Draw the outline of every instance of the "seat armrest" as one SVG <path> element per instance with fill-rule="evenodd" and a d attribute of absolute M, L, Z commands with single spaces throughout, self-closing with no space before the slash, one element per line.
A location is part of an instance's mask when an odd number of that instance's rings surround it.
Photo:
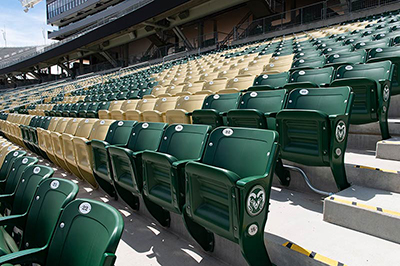
<path fill-rule="evenodd" d="M 197 175 L 198 176 L 206 176 L 214 180 L 223 181 L 222 178 L 225 178 L 225 182 L 229 182 L 229 185 L 234 185 L 240 178 L 237 174 L 229 170 L 209 165 L 204 164 L 199 162 L 189 162 L 186 166 L 186 172 L 189 176 L 193 174 Z"/>
<path fill-rule="evenodd" d="M 266 176 L 253 176 L 249 177 L 243 178 L 239 180 L 238 180 L 236 184 L 238 188 L 246 189 L 244 188 L 248 187 L 251 187 L 255 185 L 256 184 L 260 183 L 260 180 L 263 180 L 268 177 Z"/>
<path fill-rule="evenodd" d="M 20 215 L 13 215 L 0 217 L 0 226 L 16 226 L 20 228 L 23 228 L 25 224 L 27 218 L 27 214 L 24 214 Z"/>
<path fill-rule="evenodd" d="M 38 263 L 42 265 L 44 265 L 46 257 L 47 249 L 47 244 L 46 247 L 29 249 L 24 250 L 5 255 L 0 257 L 0 265 L 2 265 L 8 263 L 14 265 L 18 264 L 33 263 Z"/>
<path fill-rule="evenodd" d="M 144 151 L 144 152 L 142 155 L 143 161 L 146 162 L 146 161 L 156 163 L 165 165 L 166 164 L 172 165 L 173 163 L 178 161 L 178 159 L 171 155 L 157 152 L 153 151 Z"/>

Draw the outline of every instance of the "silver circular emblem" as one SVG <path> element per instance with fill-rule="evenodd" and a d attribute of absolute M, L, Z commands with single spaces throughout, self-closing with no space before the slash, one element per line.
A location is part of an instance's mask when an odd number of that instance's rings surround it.
<path fill-rule="evenodd" d="M 33 169 L 33 173 L 36 174 L 40 173 L 41 170 L 40 167 L 36 167 Z"/>
<path fill-rule="evenodd" d="M 211 81 L 210 80 L 209 85 L 213 85 L 214 83 L 215 82 Z"/>
<path fill-rule="evenodd" d="M 300 53 L 300 56 L 304 56 L 304 53 Z"/>
<path fill-rule="evenodd" d="M 301 70 L 303 71 L 299 71 L 299 75 L 304 75 L 305 73 L 305 71 Z"/>
<path fill-rule="evenodd" d="M 255 216 L 259 214 L 263 209 L 265 204 L 265 197 L 266 197 L 264 188 L 259 185 L 255 185 L 251 190 L 247 198 L 247 204 L 246 202 L 247 210 L 248 214 L 251 216 Z"/>
<path fill-rule="evenodd" d="M 257 92 L 253 91 L 255 92 L 251 92 L 250 95 L 250 97 L 256 97 L 258 95 Z"/>
<path fill-rule="evenodd" d="M 306 62 L 302 59 L 298 61 L 301 63 L 303 63 Z"/>
<path fill-rule="evenodd" d="M 125 123 L 123 121 L 119 121 L 117 125 L 120 126 L 121 126 Z"/>
<path fill-rule="evenodd" d="M 264 76 L 263 74 L 263 79 L 267 79 L 268 77 L 269 76 L 265 74 Z"/>
<path fill-rule="evenodd" d="M 382 52 L 384 50 L 382 48 L 378 48 L 377 47 L 376 52 Z"/>
<path fill-rule="evenodd" d="M 87 203 L 89 202 L 85 202 L 79 205 L 79 212 L 83 214 L 87 214 L 90 213 L 91 209 L 91 204 Z"/>
<path fill-rule="evenodd" d="M 226 128 L 222 131 L 223 135 L 227 136 L 231 136 L 233 134 L 233 130 L 230 128 Z"/>
<path fill-rule="evenodd" d="M 64 118 L 63 117 L 63 121 L 66 121 L 68 119 Z"/>
<path fill-rule="evenodd" d="M 306 89 L 302 89 L 298 92 L 302 95 L 306 95 L 310 92 Z"/>
<path fill-rule="evenodd" d="M 341 57 L 340 56 L 339 54 L 336 54 L 332 57 L 337 58 Z"/>
<path fill-rule="evenodd" d="M 9 146 L 7 149 L 9 152 L 12 148 L 12 146 Z"/>
<path fill-rule="evenodd" d="M 176 127 L 175 125 L 175 130 L 179 132 L 183 130 L 183 126 L 181 125 L 177 125 Z"/>
<path fill-rule="evenodd" d="M 345 68 L 345 69 L 350 71 L 351 70 L 353 69 L 353 66 L 349 65 L 348 64 Z"/>
<path fill-rule="evenodd" d="M 144 98 L 143 103 L 145 103 L 149 100 L 145 99 Z"/>
<path fill-rule="evenodd" d="M 78 120 L 75 118 L 74 117 L 73 122 L 76 122 Z"/>
<path fill-rule="evenodd" d="M 149 124 L 147 123 L 143 123 L 142 125 L 142 129 L 143 128 L 145 129 L 149 127 Z"/>
<path fill-rule="evenodd" d="M 233 82 L 238 82 L 238 78 L 235 78 L 234 77 Z"/>
<path fill-rule="evenodd" d="M 335 151 L 336 155 L 339 156 L 343 153 L 342 152 L 340 148 L 336 148 Z"/>
<path fill-rule="evenodd" d="M 104 119 L 103 121 L 102 119 L 100 122 L 100 125 L 104 125 L 105 123 Z"/>
<path fill-rule="evenodd" d="M 213 97 L 213 99 L 217 100 L 221 97 L 220 96 L 219 94 L 215 94 Z"/>
<path fill-rule="evenodd" d="M 390 93 L 389 86 L 387 85 L 384 86 L 383 94 L 383 98 L 386 103 L 388 101 L 390 97 Z"/>
<path fill-rule="evenodd" d="M 85 123 L 88 123 L 89 121 L 89 119 L 85 119 Z"/>
<path fill-rule="evenodd" d="M 22 164 L 26 164 L 28 161 L 27 157 L 26 159 L 25 157 L 22 161 Z"/>
<path fill-rule="evenodd" d="M 167 98 L 162 98 L 162 102 L 166 102 L 167 100 Z"/>
<path fill-rule="evenodd" d="M 15 157 L 19 154 L 16 150 L 14 153 L 13 153 L 14 158 Z"/>
<path fill-rule="evenodd" d="M 189 96 L 185 96 L 184 99 L 185 100 L 189 100 L 190 97 Z"/>
<path fill-rule="evenodd" d="M 53 189 L 57 189 L 58 188 L 60 184 L 58 180 L 55 180 L 50 183 L 50 188 Z"/>
<path fill-rule="evenodd" d="M 336 140 L 340 143 L 344 141 L 346 136 L 346 123 L 345 125 L 344 121 L 341 120 L 337 123 L 335 132 Z"/>
<path fill-rule="evenodd" d="M 251 236 L 255 236 L 253 235 L 257 234 L 258 230 L 258 226 L 255 224 L 253 224 L 249 226 L 248 229 L 248 234 Z"/>
<path fill-rule="evenodd" d="M 274 64 L 270 64 L 270 67 L 274 67 Z"/>

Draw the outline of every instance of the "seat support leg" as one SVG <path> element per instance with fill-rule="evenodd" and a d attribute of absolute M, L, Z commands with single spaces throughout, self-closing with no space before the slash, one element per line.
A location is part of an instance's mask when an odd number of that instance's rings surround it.
<path fill-rule="evenodd" d="M 117 193 L 116 194 L 126 203 L 134 210 L 138 211 L 140 207 L 140 201 L 138 196 L 136 196 L 129 191 L 123 188 L 116 183 L 114 183 L 114 187 Z"/>
<path fill-rule="evenodd" d="M 204 250 L 208 252 L 213 252 L 215 243 L 214 234 L 202 226 L 192 220 L 187 214 L 185 210 L 186 210 L 186 206 L 185 204 L 183 211 L 183 217 L 185 225 L 187 229 L 190 234 L 195 240 L 203 249 Z"/>
<path fill-rule="evenodd" d="M 275 172 L 279 179 L 281 185 L 285 186 L 289 186 L 291 178 L 291 176 L 289 170 L 284 167 L 281 159 L 279 158 L 278 157 L 275 168 Z"/>
<path fill-rule="evenodd" d="M 147 199 L 145 195 L 143 195 L 143 200 L 146 207 L 149 212 L 162 226 L 166 227 L 170 227 L 170 220 L 171 222 L 170 214 L 169 212 L 165 210 L 160 206 Z"/>

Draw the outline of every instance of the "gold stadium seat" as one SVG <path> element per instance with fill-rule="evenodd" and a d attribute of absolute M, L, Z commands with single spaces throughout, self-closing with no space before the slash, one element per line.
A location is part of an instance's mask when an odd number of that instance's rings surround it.
<path fill-rule="evenodd" d="M 284 61 L 286 62 L 278 62 L 280 63 L 275 62 L 267 64 L 264 68 L 262 74 L 276 74 L 284 72 L 288 72 L 291 68 L 292 62 L 289 62 L 291 63 Z"/>
<path fill-rule="evenodd" d="M 69 168 L 65 162 L 64 155 L 64 148 L 62 138 L 62 133 L 73 135 L 76 133 L 77 128 L 79 124 L 85 118 L 74 118 L 69 120 L 63 132 L 52 132 L 51 135 L 51 139 L 53 147 L 53 153 L 58 164 L 64 169 L 68 171 Z"/>
<path fill-rule="evenodd" d="M 231 69 L 230 69 L 222 71 L 218 74 L 218 78 L 225 78 L 229 79 L 233 78 L 238 75 L 238 74 L 240 70 L 241 69 L 235 68 Z"/>
<path fill-rule="evenodd" d="M 47 154 L 51 153 L 51 157 L 55 160 L 53 162 L 59 166 L 62 167 L 64 166 L 60 163 L 58 161 L 55 155 L 55 146 L 57 146 L 60 141 L 58 137 L 59 136 L 63 133 L 64 133 L 68 124 L 68 122 L 73 118 L 61 118 L 54 130 L 50 132 L 50 141 L 51 150 L 48 150 Z"/>
<path fill-rule="evenodd" d="M 83 178 L 79 171 L 76 161 L 76 157 L 74 148 L 73 144 L 73 140 L 74 136 L 78 137 L 87 138 L 89 137 L 92 130 L 94 123 L 99 119 L 85 119 L 80 121 L 78 125 L 77 129 L 74 135 L 66 133 L 62 133 L 63 150 L 64 154 L 63 156 L 69 171 L 78 177 Z"/>
<path fill-rule="evenodd" d="M 186 85 L 190 84 L 192 83 L 184 84 L 186 83 L 181 83 L 177 85 L 172 85 L 168 86 L 164 94 L 159 95 L 159 97 L 173 96 L 177 95 L 177 94 L 182 92 Z"/>
<path fill-rule="evenodd" d="M 50 145 L 51 145 L 51 141 L 49 144 L 47 144 L 47 140 L 46 138 L 47 136 L 49 140 L 50 139 L 50 135 L 49 137 L 50 132 L 54 131 L 55 127 L 56 127 L 58 122 L 61 119 L 58 117 L 53 117 L 50 121 L 49 125 L 47 130 L 39 127 L 35 130 L 37 131 L 38 143 L 40 149 L 47 154 L 47 145 Z"/>
<path fill-rule="evenodd" d="M 126 116 L 125 115 L 126 111 L 131 110 L 135 110 L 139 101 L 140 100 L 125 100 L 121 106 L 120 110 L 112 110 L 111 113 L 111 119 L 118 120 L 126 120 Z"/>
<path fill-rule="evenodd" d="M 175 108 L 175 107 L 178 97 L 164 97 L 157 99 L 153 110 L 144 111 L 142 114 L 143 121 L 150 122 L 165 122 L 166 120 L 165 116 L 167 111 Z"/>
<path fill-rule="evenodd" d="M 126 120 L 142 121 L 142 112 L 150 110 L 153 110 L 156 102 L 158 100 L 155 98 L 150 98 L 148 99 L 143 99 L 138 102 L 135 110 L 128 110 L 125 112 L 125 116 Z"/>
<path fill-rule="evenodd" d="M 218 78 L 205 84 L 202 91 L 199 91 L 195 94 L 214 94 L 221 90 L 225 89 L 227 84 L 228 80 L 227 78 Z"/>
<path fill-rule="evenodd" d="M 81 176 L 91 185 L 96 188 L 98 185 L 93 175 L 93 166 L 92 168 L 93 160 L 92 149 L 90 144 L 90 140 L 104 140 L 108 132 L 110 125 L 116 120 L 97 120 L 94 124 L 89 136 L 88 137 L 78 136 L 74 136 L 72 139 L 73 146 L 76 163 Z"/>
<path fill-rule="evenodd" d="M 176 104 L 175 109 L 166 111 L 166 122 L 169 124 L 177 123 L 186 124 L 190 124 L 192 123 L 191 118 L 191 114 L 194 110 L 199 109 L 202 107 L 204 100 L 205 99 L 207 95 L 204 94 L 200 95 L 191 95 L 183 96 L 179 97 Z"/>
<path fill-rule="evenodd" d="M 110 105 L 108 109 L 109 110 L 99 110 L 98 113 L 99 119 L 111 119 L 111 112 L 114 110 L 120 110 L 121 106 L 122 105 L 124 101 L 113 101 Z"/>
<path fill-rule="evenodd" d="M 189 95 L 195 94 L 195 93 L 200 91 L 203 89 L 204 85 L 207 82 L 203 81 L 199 81 L 189 84 L 187 84 L 183 87 L 182 91 L 176 94 L 176 96 Z"/>
<path fill-rule="evenodd" d="M 199 80 L 202 81 L 211 81 L 216 78 L 218 77 L 219 72 L 208 72 L 210 73 L 205 73 L 200 76 Z"/>
<path fill-rule="evenodd" d="M 228 81 L 225 89 L 219 91 L 219 93 L 235 93 L 239 92 L 243 90 L 246 90 L 253 85 L 254 80 L 254 76 L 252 75 L 240 75 L 228 80 Z"/>
<path fill-rule="evenodd" d="M 168 86 L 165 87 L 158 85 L 156 86 L 152 89 L 151 94 L 148 95 L 144 95 L 143 98 L 158 98 L 160 94 L 161 95 L 165 93 L 168 87 Z M 172 84 L 171 86 L 173 86 Z"/>

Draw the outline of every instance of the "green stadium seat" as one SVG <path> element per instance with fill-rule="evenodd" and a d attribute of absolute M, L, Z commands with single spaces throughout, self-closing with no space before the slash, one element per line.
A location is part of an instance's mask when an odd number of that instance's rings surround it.
<path fill-rule="evenodd" d="M 25 155 L 26 155 L 26 151 L 20 150 L 14 150 L 16 151 L 12 151 L 7 154 L 2 165 L 1 164 L 0 173 L 0 183 L 5 181 L 10 173 L 15 161 L 19 158 Z M 0 192 L 1 190 L 1 184 L 0 186 Z"/>
<path fill-rule="evenodd" d="M 293 62 L 292 65 L 292 69 L 305 69 L 323 67 L 325 64 L 325 58 L 322 56 L 316 56 L 318 57 L 302 58 L 298 59 Z"/>
<path fill-rule="evenodd" d="M 33 196 L 34 200 L 26 213 L 10 216 L 0 219 L 0 256 L 28 249 L 44 247 L 49 242 L 59 217 L 63 208 L 76 197 L 78 190 L 78 186 L 71 181 L 57 178 L 48 178 L 41 182 L 38 187 L 36 192 Z M 22 238 L 19 246 L 12 236 L 15 234 L 11 231 L 15 226 L 23 231 Z"/>
<path fill-rule="evenodd" d="M 272 90 L 270 91 L 254 91 L 243 94 L 237 109 L 233 109 L 227 112 L 227 125 L 234 127 L 241 127 L 260 128 L 275 130 L 275 117 L 277 112 L 281 110 L 285 106 L 287 94 L 287 90 Z"/>
<path fill-rule="evenodd" d="M 289 82 L 289 78 L 290 74 L 289 72 L 281 72 L 283 73 L 273 74 L 263 74 L 255 78 L 254 82 L 252 87 L 248 88 L 248 91 L 267 90 L 271 90 L 278 89 L 282 88 L 285 84 Z"/>
<path fill-rule="evenodd" d="M 143 187 L 142 168 L 142 155 L 145 150 L 156 151 L 158 148 L 167 125 L 164 123 L 148 123 L 142 122 L 135 125 L 129 139 L 128 144 L 124 147 L 112 145 L 107 149 L 110 157 L 111 170 L 109 179 L 113 181 L 114 187 L 120 197 L 131 207 L 137 211 L 139 208 L 139 196 L 141 195 Z"/>
<path fill-rule="evenodd" d="M 332 81 L 334 77 L 334 67 L 325 67 L 327 68 L 312 69 L 296 70 L 292 72 L 290 76 L 290 81 L 283 88 L 289 91 L 296 88 L 300 88 L 325 87 L 329 85 Z"/>
<path fill-rule="evenodd" d="M 391 90 L 391 83 L 394 71 L 394 65 L 389 61 L 383 61 L 374 63 L 351 65 L 342 66 L 338 68 L 335 79 L 331 84 L 332 87 L 347 86 L 351 86 L 355 95 L 354 105 L 352 109 L 351 120 L 351 124 L 364 124 L 379 121 L 382 137 L 384 139 L 390 138 L 388 126 L 388 111 L 390 102 Z"/>
<path fill-rule="evenodd" d="M 35 263 L 42 265 L 75 266 L 98 265 L 107 266 L 114 265 L 116 258 L 115 252 L 121 237 L 124 225 L 123 220 L 118 211 L 106 204 L 97 201 L 86 199 L 78 199 L 71 202 L 66 206 L 58 220 L 57 225 L 50 241 L 44 247 L 28 249 L 10 254 L 0 257 L 0 265 L 8 264 Z"/>
<path fill-rule="evenodd" d="M 226 124 L 226 112 L 237 107 L 240 97 L 240 93 L 233 93 L 231 94 L 218 94 L 210 95 L 206 97 L 203 103 L 202 109 L 196 110 L 193 111 L 192 116 L 193 124 L 204 124 L 212 126 L 212 129 Z"/>
<path fill-rule="evenodd" d="M 396 65 L 395 70 L 393 74 L 392 85 L 392 92 L 391 90 L 392 95 L 396 95 L 400 94 L 400 49 L 397 48 L 399 47 L 386 47 L 382 48 L 381 47 L 377 48 L 374 48 L 369 51 L 368 56 L 368 63 L 383 61 L 389 60 L 394 64 Z"/>
<path fill-rule="evenodd" d="M 115 121 L 109 126 L 108 132 L 104 141 L 94 139 L 91 141 L 91 145 L 93 157 L 93 170 L 94 176 L 97 182 L 101 188 L 111 196 L 116 196 L 115 191 L 113 185 L 113 179 L 109 177 L 111 177 L 112 169 L 110 163 L 108 151 L 108 147 L 112 145 L 125 147 L 128 143 L 128 141 L 132 133 L 134 125 L 138 122 L 134 121 Z"/>
<path fill-rule="evenodd" d="M 358 51 L 351 52 L 347 52 L 331 54 L 327 57 L 325 67 L 331 66 L 335 68 L 335 69 L 342 65 L 347 64 L 354 64 L 365 63 L 367 58 L 367 54 L 366 51 L 362 50 L 358 50 Z"/>
<path fill-rule="evenodd" d="M 200 160 L 204 150 L 211 127 L 204 125 L 185 125 L 175 124 L 169 126 L 165 131 L 160 145 L 158 151 L 145 151 L 142 156 L 143 166 L 143 196 L 145 205 L 152 216 L 163 226 L 168 227 L 170 223 L 170 211 L 177 213 L 181 213 L 184 202 L 185 188 L 185 182 L 184 169 L 186 164 L 190 161 Z"/>
<path fill-rule="evenodd" d="M 281 152 L 281 158 L 300 164 L 312 166 L 330 166 L 339 191 L 349 187 L 346 176 L 344 162 L 350 118 L 354 95 L 350 87 L 321 88 L 297 89 L 290 92 L 286 107 L 276 115 L 277 129 L 280 138 Z"/>
<path fill-rule="evenodd" d="M 278 134 L 274 131 L 267 130 L 219 127 L 212 132 L 208 141 L 204 154 L 199 162 L 189 162 L 186 166 L 186 199 L 183 211 L 183 215 L 186 227 L 191 235 L 205 251 L 213 251 L 215 234 L 239 244 L 244 257 L 250 265 L 272 265 L 267 252 L 264 241 L 264 230 L 267 219 L 271 186 L 275 165 L 279 152 Z"/>

